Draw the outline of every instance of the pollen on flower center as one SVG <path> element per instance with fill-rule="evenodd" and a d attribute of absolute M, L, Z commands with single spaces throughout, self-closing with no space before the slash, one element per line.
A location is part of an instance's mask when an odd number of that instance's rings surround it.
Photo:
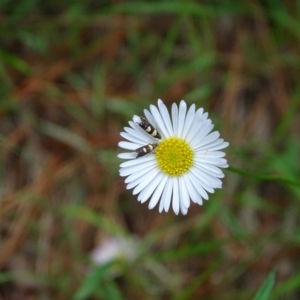
<path fill-rule="evenodd" d="M 156 158 L 159 166 L 163 172 L 169 175 L 174 176 L 179 176 L 183 174 L 188 171 L 193 164 L 193 159 L 194 155 L 192 150 L 188 143 L 182 139 L 175 137 L 165 139 L 157 146 L 156 151 Z"/>

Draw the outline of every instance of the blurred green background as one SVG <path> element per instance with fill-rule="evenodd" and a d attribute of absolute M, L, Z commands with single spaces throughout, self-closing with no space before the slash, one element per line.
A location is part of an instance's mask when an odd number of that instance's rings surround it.
<path fill-rule="evenodd" d="M 17 1 L 1 0 L 0 5 L 0 193 L 0 299 L 147 299 L 197 299 L 238 300 L 253 299 L 269 274 L 275 274 L 275 282 L 270 298 L 266 294 L 255 299 L 300 299 L 300 226 L 299 222 L 300 128 L 299 108 L 300 100 L 300 1 L 238 1 L 87 1 L 29 0 Z M 222 190 L 218 190 L 202 207 L 192 204 L 187 216 L 175 216 L 173 212 L 159 214 L 157 208 L 149 211 L 146 203 L 142 206 L 125 186 L 118 174 L 119 163 L 117 143 L 121 140 L 120 133 L 134 114 L 141 115 L 144 109 L 157 102 L 157 98 L 162 98 L 168 107 L 182 99 L 206 110 L 230 147 L 225 150 L 230 167 L 226 172 Z"/>

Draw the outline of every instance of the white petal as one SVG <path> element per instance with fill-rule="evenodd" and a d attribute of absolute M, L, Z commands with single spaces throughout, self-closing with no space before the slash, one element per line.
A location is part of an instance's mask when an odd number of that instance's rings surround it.
<path fill-rule="evenodd" d="M 228 147 L 229 143 L 227 142 L 223 142 L 223 139 L 219 139 L 215 141 L 210 143 L 209 145 L 205 145 L 204 147 L 205 147 L 211 151 L 213 151 L 223 149 L 227 147 Z M 202 147 L 201 147 L 197 150 L 201 150 Z"/>
<path fill-rule="evenodd" d="M 198 174 L 192 174 L 195 176 L 191 178 L 195 181 L 192 182 L 195 183 L 199 186 L 205 190 L 205 192 L 208 191 L 209 193 L 213 193 L 215 192 L 214 189 L 215 188 L 214 185 L 216 184 L 211 185 L 209 184 L 201 178 L 196 175 Z M 198 189 L 198 191 L 204 199 L 208 200 L 207 198 L 208 196 L 206 197 L 205 198 L 201 192 L 201 189 Z M 196 187 L 197 189 L 197 186 Z"/>
<path fill-rule="evenodd" d="M 228 168 L 229 166 L 227 163 L 219 166 L 217 167 L 224 168 Z"/>
<path fill-rule="evenodd" d="M 224 175 L 222 171 L 217 167 L 214 166 L 210 164 L 202 163 L 201 164 L 195 163 L 199 168 L 203 168 L 205 170 L 209 173 L 214 175 L 215 176 L 220 178 L 224 177 Z"/>
<path fill-rule="evenodd" d="M 205 136 L 213 129 L 214 125 L 212 123 L 211 125 L 211 120 L 204 122 L 194 122 L 193 126 L 192 131 L 189 135 L 188 133 L 188 137 L 187 141 L 192 145 L 193 148 L 198 142 L 202 141 Z"/>
<path fill-rule="evenodd" d="M 180 137 L 182 136 L 183 126 L 184 128 L 185 118 L 186 114 L 187 106 L 184 100 L 181 100 L 179 107 L 178 125 L 178 127 L 177 136 Z"/>
<path fill-rule="evenodd" d="M 125 127 L 124 129 L 125 131 L 133 136 L 134 136 L 146 142 L 146 144 L 149 139 L 148 135 L 147 133 L 146 135 L 144 130 L 142 131 L 134 129 L 129 127 Z"/>
<path fill-rule="evenodd" d="M 194 203 L 199 203 L 197 204 L 202 205 L 203 203 L 202 199 L 200 195 L 194 187 L 191 182 L 189 178 L 189 175 L 185 175 L 187 176 L 183 176 L 185 183 L 191 199 Z"/>
<path fill-rule="evenodd" d="M 197 142 L 198 143 L 194 146 L 194 150 L 195 149 L 202 147 L 203 149 L 204 145 L 209 145 L 209 143 L 213 142 L 213 141 L 218 139 L 220 135 L 221 134 L 217 131 L 211 133 L 201 140 Z"/>
<path fill-rule="evenodd" d="M 172 105 L 172 117 L 173 131 L 175 136 L 178 136 L 178 108 L 176 104 L 174 102 Z"/>
<path fill-rule="evenodd" d="M 200 125 L 201 123 L 201 127 L 206 126 L 208 125 L 206 124 L 210 124 L 213 122 L 209 119 L 208 118 L 208 113 L 204 113 L 204 112 L 203 108 L 201 108 L 197 110 L 195 114 L 195 121 L 197 121 Z"/>
<path fill-rule="evenodd" d="M 204 109 L 203 108 L 199 108 L 196 112 L 196 114 L 197 118 L 202 119 L 203 113 L 204 113 Z M 203 120 L 205 119 L 207 118 L 203 118 Z"/>
<path fill-rule="evenodd" d="M 139 198 L 142 204 L 143 203 L 150 197 L 154 190 L 158 188 L 158 186 L 162 180 L 165 174 L 159 173 L 153 180 L 149 182 L 149 183 L 143 190 L 143 195 Z"/>
<path fill-rule="evenodd" d="M 143 181 L 144 181 L 148 180 L 149 174 L 153 173 L 151 172 L 156 172 L 155 167 L 151 169 L 145 169 L 148 171 L 146 172 L 142 175 L 132 180 L 127 184 L 126 189 L 129 190 L 135 187 Z M 131 175 L 137 174 L 135 173 Z"/>
<path fill-rule="evenodd" d="M 218 139 L 214 141 L 213 141 L 204 147 L 203 149 L 206 150 L 205 148 L 208 148 L 212 151 L 216 149 L 211 149 L 211 147 L 214 147 L 219 145 L 223 143 L 225 141 L 222 139 Z M 200 151 L 202 148 L 203 147 L 200 147 Z"/>
<path fill-rule="evenodd" d="M 140 157 L 132 160 L 121 163 L 120 166 L 122 168 L 124 168 L 136 165 L 142 165 L 147 162 L 150 161 L 155 161 L 154 157 L 152 156 L 154 155 L 146 155 L 141 157 Z"/>
<path fill-rule="evenodd" d="M 216 177 L 210 173 L 208 173 L 200 167 L 196 166 L 194 166 L 195 170 L 197 170 L 197 177 L 200 178 L 201 178 L 202 182 L 203 182 L 210 186 L 214 188 L 217 188 L 221 186 L 222 184 L 221 180 Z"/>
<path fill-rule="evenodd" d="M 121 153 L 116 156 L 120 158 L 123 159 L 135 159 L 137 154 L 133 152 L 128 152 L 130 153 Z"/>
<path fill-rule="evenodd" d="M 195 110 L 195 104 L 192 104 L 192 105 L 188 111 L 185 122 L 183 130 L 181 137 L 184 139 L 187 135 L 189 131 L 191 126 L 194 122 Z"/>
<path fill-rule="evenodd" d="M 208 120 L 208 114 L 206 111 L 204 114 L 202 110 L 202 115 L 200 116 L 200 120 L 203 122 L 207 120 L 208 122 L 209 118 Z M 197 112 L 198 114 L 199 109 Z"/>
<path fill-rule="evenodd" d="M 144 175 L 139 177 L 135 179 L 130 181 L 126 186 L 126 190 L 129 190 L 135 187 L 139 184 L 145 179 L 146 179 L 147 175 L 148 174 L 144 174 Z"/>
<path fill-rule="evenodd" d="M 130 142 L 122 141 L 118 143 L 118 146 L 121 148 L 128 150 L 135 150 L 140 147 L 141 147 L 140 144 Z"/>
<path fill-rule="evenodd" d="M 152 172 L 148 173 L 148 175 L 146 179 L 144 180 L 136 187 L 135 188 L 132 193 L 134 194 L 132 195 L 135 195 L 139 193 L 147 186 L 148 186 L 151 181 L 159 174 L 160 170 L 158 169 L 154 169 Z"/>
<path fill-rule="evenodd" d="M 147 109 L 144 109 L 144 114 L 147 119 L 153 127 L 157 129 L 157 124 L 158 126 L 157 122 L 152 115 Z"/>
<path fill-rule="evenodd" d="M 141 138 L 137 136 L 134 136 L 130 134 L 125 132 L 121 132 L 120 134 L 123 138 L 128 140 L 129 141 L 133 143 L 137 143 L 141 145 L 145 145 L 145 141 L 144 138 Z"/>
<path fill-rule="evenodd" d="M 178 179 L 177 177 L 173 177 L 172 179 L 173 183 L 173 191 L 172 206 L 173 210 L 177 216 L 179 212 L 179 189 Z"/>
<path fill-rule="evenodd" d="M 188 143 L 192 143 L 190 142 L 193 141 L 196 134 L 198 135 L 200 130 L 201 130 L 201 123 L 197 121 L 195 117 L 194 118 L 194 124 L 193 122 L 192 126 L 188 132 L 186 136 L 186 138 L 185 138 Z"/>
<path fill-rule="evenodd" d="M 159 184 L 156 189 L 152 196 L 152 197 L 149 203 L 149 209 L 151 209 L 155 207 L 158 202 L 160 197 L 161 197 L 164 187 L 165 189 L 166 182 L 168 178 L 168 177 L 164 175 L 162 179 L 163 180 L 160 180 Z"/>
<path fill-rule="evenodd" d="M 179 187 L 180 199 L 180 203 L 182 203 L 184 207 L 189 208 L 190 204 L 190 201 L 189 196 L 185 182 L 183 176 L 182 176 L 180 177 L 179 178 Z"/>
<path fill-rule="evenodd" d="M 171 177 L 168 177 L 168 179 L 163 193 L 161 201 L 163 202 L 163 207 L 166 212 L 168 212 L 170 206 L 171 200 L 173 189 L 173 182 Z M 160 211 L 161 213 L 161 210 Z"/>
<path fill-rule="evenodd" d="M 186 215 L 188 211 L 188 208 L 183 205 L 183 202 L 180 202 L 180 210 L 183 215 Z"/>
<path fill-rule="evenodd" d="M 213 158 L 217 158 L 224 157 L 226 154 L 224 152 L 220 151 L 211 151 L 208 149 L 206 150 L 197 151 L 197 152 L 196 156 L 200 158 L 200 157 L 203 158 L 208 157 Z"/>
<path fill-rule="evenodd" d="M 145 163 L 134 166 L 123 168 L 122 167 L 119 171 L 120 176 L 122 176 L 122 177 L 130 175 L 142 169 L 148 168 L 154 166 L 156 166 L 156 161 L 153 159 L 152 161 L 146 162 Z"/>
<path fill-rule="evenodd" d="M 204 190 L 203 185 L 205 185 L 195 174 L 193 170 L 190 170 L 189 178 L 194 187 L 201 196 L 203 198 L 207 200 L 208 200 L 208 195 L 206 191 Z M 213 189 L 211 188 L 209 189 L 213 191 Z"/>
<path fill-rule="evenodd" d="M 145 143 L 147 144 L 151 142 L 152 141 L 157 140 L 152 136 L 150 136 L 152 135 L 148 133 L 137 124 L 131 121 L 129 123 L 133 129 L 137 131 L 142 135 L 144 136 Z"/>
<path fill-rule="evenodd" d="M 215 126 L 209 122 L 208 122 L 202 126 L 200 124 L 200 127 L 196 135 L 194 135 L 194 136 L 190 143 L 195 150 L 206 138 L 206 137 L 213 128 Z"/>
<path fill-rule="evenodd" d="M 158 101 L 158 105 L 160 113 L 162 117 L 162 119 L 168 132 L 168 136 L 173 136 L 174 134 L 170 117 L 169 113 L 166 107 L 160 98 Z"/>
<path fill-rule="evenodd" d="M 127 183 L 129 183 L 139 178 L 143 175 L 152 171 L 152 169 L 156 168 L 156 166 L 154 165 L 148 168 L 143 168 L 127 177 L 124 182 Z"/>
<path fill-rule="evenodd" d="M 141 119 L 140 116 L 134 115 L 133 117 L 133 121 L 136 123 L 141 123 Z"/>
<path fill-rule="evenodd" d="M 169 135 L 161 116 L 159 110 L 154 105 L 150 105 L 150 109 L 152 114 L 158 125 L 159 131 L 163 136 L 168 137 Z"/>
<path fill-rule="evenodd" d="M 217 158 L 205 157 L 203 158 L 195 157 L 194 160 L 195 161 L 199 164 L 198 165 L 202 163 L 210 164 L 218 167 L 227 163 L 227 160 L 223 158 Z"/>

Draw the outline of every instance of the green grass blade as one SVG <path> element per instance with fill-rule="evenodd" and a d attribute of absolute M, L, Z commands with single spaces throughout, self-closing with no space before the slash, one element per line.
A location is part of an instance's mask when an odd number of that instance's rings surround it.
<path fill-rule="evenodd" d="M 266 300 L 270 299 L 270 296 L 274 285 L 275 279 L 275 271 L 271 272 L 261 287 L 255 296 L 254 300 Z"/>

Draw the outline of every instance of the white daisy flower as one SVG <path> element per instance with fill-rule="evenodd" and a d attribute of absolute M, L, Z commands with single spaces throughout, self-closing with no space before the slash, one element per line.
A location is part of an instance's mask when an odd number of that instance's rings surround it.
<path fill-rule="evenodd" d="M 173 211 L 178 214 L 180 210 L 182 214 L 186 214 L 190 205 L 190 200 L 202 206 L 203 199 L 208 200 L 208 193 L 214 193 L 214 189 L 222 187 L 222 181 L 218 178 L 223 178 L 225 174 L 219 169 L 228 167 L 227 161 L 224 157 L 225 153 L 219 150 L 227 147 L 229 143 L 220 138 L 219 131 L 211 132 L 213 128 L 212 122 L 208 117 L 208 113 L 204 113 L 203 108 L 197 110 L 194 103 L 187 112 L 187 105 L 183 99 L 178 107 L 174 102 L 172 106 L 171 117 L 164 103 L 159 98 L 157 107 L 151 104 L 150 111 L 144 110 L 145 118 L 136 116 L 129 123 L 131 127 L 126 127 L 120 135 L 128 141 L 120 141 L 118 146 L 131 152 L 118 154 L 118 158 L 130 160 L 120 164 L 120 176 L 128 176 L 125 180 L 127 189 L 133 189 L 133 195 L 138 194 L 138 201 L 143 203 L 150 198 L 149 209 L 154 208 L 159 203 L 159 212 L 168 212 L 172 202 Z"/>

